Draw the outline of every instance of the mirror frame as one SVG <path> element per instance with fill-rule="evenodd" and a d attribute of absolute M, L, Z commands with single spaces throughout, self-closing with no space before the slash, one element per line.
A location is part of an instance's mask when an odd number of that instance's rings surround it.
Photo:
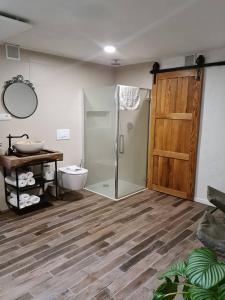
<path fill-rule="evenodd" d="M 12 79 L 5 82 L 4 85 L 3 90 L 4 88 L 2 95 L 2 99 L 4 107 L 7 111 L 11 115 L 16 118 L 21 119 L 25 119 L 29 117 L 34 114 L 37 109 L 38 103 L 38 98 L 33 85 L 29 80 L 24 80 L 24 77 L 21 75 L 17 75 L 17 76 L 12 78 Z M 33 92 L 36 98 L 36 105 L 32 113 L 29 115 L 25 117 L 20 117 L 15 115 L 9 111 L 6 105 L 5 100 L 5 93 L 7 89 L 8 88 L 15 83 L 22 83 L 26 85 L 33 90 Z"/>

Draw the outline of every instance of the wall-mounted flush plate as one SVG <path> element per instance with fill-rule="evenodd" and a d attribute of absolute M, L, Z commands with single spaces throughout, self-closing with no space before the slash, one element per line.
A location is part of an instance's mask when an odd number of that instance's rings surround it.
<path fill-rule="evenodd" d="M 59 140 L 69 140 L 70 138 L 70 129 L 57 129 L 57 134 L 56 139 Z"/>
<path fill-rule="evenodd" d="M 7 121 L 12 119 L 11 115 L 7 113 L 0 113 L 0 121 Z"/>

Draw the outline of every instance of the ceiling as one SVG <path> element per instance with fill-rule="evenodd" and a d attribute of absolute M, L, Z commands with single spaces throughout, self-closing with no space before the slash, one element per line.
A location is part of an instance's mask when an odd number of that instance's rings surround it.
<path fill-rule="evenodd" d="M 122 64 L 129 64 L 150 61 L 159 57 L 165 57 L 201 51 L 225 46 L 225 0 L 219 0 L 37 0 L 0 0 L 0 11 L 26 19 L 33 25 L 23 32 L 10 32 L 0 42 L 8 42 L 18 44 L 24 48 L 104 64 L 110 64 L 112 59 L 119 58 Z M 117 53 L 109 55 L 103 52 L 102 48 L 110 43 L 117 47 Z"/>
<path fill-rule="evenodd" d="M 12 35 L 18 34 L 22 32 L 26 31 L 31 28 L 31 25 L 26 23 L 22 22 L 12 19 L 0 15 L 0 41 L 3 40 L 7 39 L 9 36 L 14 36 Z"/>

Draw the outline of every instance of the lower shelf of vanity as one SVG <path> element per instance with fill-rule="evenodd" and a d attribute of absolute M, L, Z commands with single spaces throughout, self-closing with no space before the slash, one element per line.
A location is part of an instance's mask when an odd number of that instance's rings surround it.
<path fill-rule="evenodd" d="M 25 154 L 25 157 L 9 156 L 0 156 L 0 163 L 3 167 L 4 173 L 4 180 L 7 176 L 11 176 L 10 170 L 14 169 L 18 171 L 29 166 L 29 168 L 31 167 L 40 165 L 40 170 L 41 174 L 34 174 L 35 184 L 31 185 L 27 185 L 23 187 L 19 186 L 20 185 L 18 181 L 15 184 L 15 180 L 5 180 L 5 196 L 7 204 L 9 208 L 15 211 L 19 214 L 23 214 L 29 212 L 45 207 L 53 205 L 48 200 L 53 198 L 45 192 L 46 184 L 50 183 L 54 183 L 55 187 L 55 194 L 54 198 L 57 199 L 58 197 L 57 165 L 57 162 L 63 160 L 63 156 L 62 153 L 54 151 L 44 150 L 48 152 L 48 153 L 37 155 L 37 154 L 29 156 Z M 49 163 L 54 163 L 55 173 L 55 178 L 48 180 L 42 177 L 43 171 L 43 165 Z M 34 201 L 29 206 L 28 203 L 19 205 L 18 200 L 18 196 L 23 193 L 32 196 L 36 195 L 40 198 L 40 202 Z M 17 198 L 14 202 L 11 198 Z M 35 189 L 39 189 L 39 191 L 34 191 Z M 13 196 L 9 195 L 13 192 Z M 22 201 L 26 202 L 26 200 L 20 200 Z"/>
<path fill-rule="evenodd" d="M 40 201 L 38 203 L 27 206 L 23 208 L 18 208 L 18 207 L 11 204 L 8 200 L 8 199 L 6 200 L 9 207 L 17 213 L 20 214 L 22 214 L 30 212 L 46 207 L 52 206 L 52 204 L 50 203 L 47 195 L 40 195 Z"/>
<path fill-rule="evenodd" d="M 6 185 L 13 189 L 19 189 L 17 190 L 21 193 L 35 188 L 39 188 L 43 186 L 44 185 L 42 184 L 55 182 L 55 179 L 49 180 L 47 180 L 39 176 L 34 176 L 35 182 L 35 184 L 33 185 L 28 185 L 24 187 L 17 187 L 13 185 L 6 183 Z"/>

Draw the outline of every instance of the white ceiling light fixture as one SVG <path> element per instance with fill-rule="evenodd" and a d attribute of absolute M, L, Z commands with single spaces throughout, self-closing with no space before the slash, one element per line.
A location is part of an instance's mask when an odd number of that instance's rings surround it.
<path fill-rule="evenodd" d="M 104 52 L 107 52 L 105 53 L 111 54 L 116 52 L 116 48 L 115 47 L 111 45 L 108 45 L 104 47 Z"/>

